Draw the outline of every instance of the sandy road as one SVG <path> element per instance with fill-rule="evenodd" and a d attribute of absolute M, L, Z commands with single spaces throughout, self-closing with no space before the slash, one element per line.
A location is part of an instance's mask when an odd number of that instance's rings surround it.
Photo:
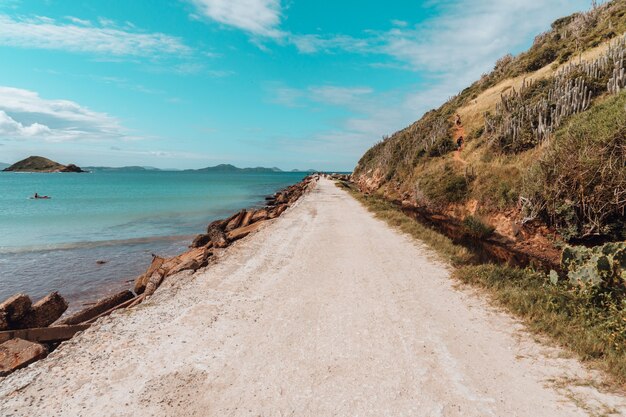
<path fill-rule="evenodd" d="M 55 352 L 49 358 L 0 381 L 0 416 L 482 416 L 547 416 L 622 415 L 626 401 L 620 396 L 601 393 L 589 384 L 594 376 L 559 351 L 535 343 L 512 318 L 491 308 L 469 289 L 455 289 L 448 270 L 424 247 L 374 219 L 361 205 L 328 181 L 322 180 L 316 189 L 274 223 L 226 251 L 218 263 L 192 277 L 185 276 L 161 289 L 148 304 L 104 320 Z"/>

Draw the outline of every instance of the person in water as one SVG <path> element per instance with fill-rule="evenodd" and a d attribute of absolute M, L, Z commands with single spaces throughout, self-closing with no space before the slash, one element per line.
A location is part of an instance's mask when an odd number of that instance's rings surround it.
<path fill-rule="evenodd" d="M 34 198 L 37 199 L 39 198 L 39 196 L 37 192 L 34 194 Z"/>

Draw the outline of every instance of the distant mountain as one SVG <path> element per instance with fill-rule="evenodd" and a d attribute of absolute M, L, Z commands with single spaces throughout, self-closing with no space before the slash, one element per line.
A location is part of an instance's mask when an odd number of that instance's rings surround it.
<path fill-rule="evenodd" d="M 91 171 L 128 171 L 132 172 L 143 171 L 162 171 L 159 169 L 154 167 L 144 166 L 133 166 L 113 167 L 93 166 L 88 167 L 84 168 Z"/>
<path fill-rule="evenodd" d="M 65 165 L 59 163 L 43 157 L 37 156 L 31 156 L 3 169 L 3 171 L 12 172 L 41 172 L 50 173 L 55 172 L 78 173 L 85 172 L 79 167 L 73 164 Z"/>
<path fill-rule="evenodd" d="M 0 162 L 0 170 L 2 170 L 10 166 L 10 164 Z"/>
<path fill-rule="evenodd" d="M 307 173 L 313 173 L 318 172 L 318 170 L 312 169 L 302 170 L 298 169 L 294 169 L 289 172 L 298 173 L 302 172 Z"/>
<path fill-rule="evenodd" d="M 277 167 L 269 168 L 262 167 L 248 168 L 238 168 L 233 165 L 229 164 L 221 164 L 216 166 L 203 168 L 195 171 L 204 172 L 232 173 L 261 173 L 284 172 Z"/>

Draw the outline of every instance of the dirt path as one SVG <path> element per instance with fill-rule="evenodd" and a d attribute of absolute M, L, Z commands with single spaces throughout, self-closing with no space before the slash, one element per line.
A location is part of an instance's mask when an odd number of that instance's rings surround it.
<path fill-rule="evenodd" d="M 572 416 L 599 415 L 626 409 L 625 398 L 597 392 L 590 375 L 575 360 L 564 358 L 563 352 L 536 344 L 512 318 L 487 306 L 483 299 L 470 291 L 455 289 L 447 271 L 426 248 L 389 228 L 332 183 L 323 179 L 315 190 L 273 224 L 227 250 L 218 264 L 160 290 L 155 297 L 135 310 L 107 318 L 54 353 L 51 357 L 0 381 L 0 416 L 351 416 Z"/>
<path fill-rule="evenodd" d="M 453 137 L 453 141 L 456 147 L 457 140 L 462 137 L 464 141 L 460 149 L 456 149 L 454 152 L 453 159 L 465 166 L 467 163 L 461 156 L 461 152 L 465 145 L 465 140 L 467 140 L 467 135 L 464 128 L 463 124 L 455 124 L 455 131 Z"/>

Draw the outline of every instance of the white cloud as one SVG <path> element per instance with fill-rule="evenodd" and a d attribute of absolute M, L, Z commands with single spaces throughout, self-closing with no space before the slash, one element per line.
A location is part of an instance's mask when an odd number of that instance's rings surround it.
<path fill-rule="evenodd" d="M 0 138 L 7 139 L 39 139 L 49 141 L 60 141 L 84 139 L 95 140 L 128 138 L 127 133 L 116 119 L 104 113 L 95 112 L 74 102 L 66 100 L 50 100 L 42 98 L 35 92 L 16 88 L 0 86 Z"/>
<path fill-rule="evenodd" d="M 222 24 L 242 30 L 254 35 L 269 37 L 280 37 L 282 34 L 278 28 L 281 20 L 281 7 L 280 0 L 190 0 L 197 8 L 202 15 Z"/>
<path fill-rule="evenodd" d="M 144 33 L 114 28 L 112 21 L 100 21 L 100 26 L 95 26 L 88 22 L 75 18 L 71 18 L 71 23 L 60 23 L 47 17 L 25 18 L 17 19 L 4 15 L 0 15 L 0 45 L 16 47 L 45 49 L 89 53 L 106 56 L 148 56 L 179 55 L 188 54 L 191 50 L 178 38 L 160 33 Z"/>
<path fill-rule="evenodd" d="M 300 105 L 307 100 L 342 106 L 349 111 L 350 115 L 334 123 L 335 127 L 321 131 L 295 145 L 301 152 L 315 152 L 316 148 L 339 153 L 357 159 L 366 149 L 385 135 L 403 128 L 421 117 L 424 112 L 438 106 L 492 68 L 496 60 L 507 53 L 525 48 L 532 37 L 549 28 L 550 23 L 557 18 L 589 7 L 587 0 L 548 0 L 540 2 L 533 0 L 462 0 L 451 2 L 439 2 L 440 15 L 418 25 L 397 21 L 391 22 L 391 27 L 385 31 L 365 31 L 360 36 L 348 35 L 287 34 L 288 42 L 304 54 L 327 53 L 352 53 L 372 58 L 368 65 L 415 71 L 421 74 L 422 86 L 382 92 L 361 87 L 339 90 L 335 87 L 310 87 L 306 89 L 289 91 Z M 383 58 L 376 63 L 376 57 Z"/>
<path fill-rule="evenodd" d="M 37 136 L 46 136 L 51 133 L 51 130 L 46 126 L 35 122 L 28 126 L 26 126 L 8 116 L 4 111 L 0 110 L 0 136 L 32 137 Z"/>
<path fill-rule="evenodd" d="M 391 21 L 392 27 L 386 31 L 366 31 L 360 36 L 339 34 L 335 35 L 289 34 L 288 41 L 304 54 L 343 52 L 391 57 L 408 70 L 433 72 L 440 74 L 455 74 L 488 70 L 499 57 L 525 44 L 528 38 L 547 28 L 554 19 L 578 9 L 583 9 L 588 6 L 587 0 L 548 0 L 540 2 L 533 0 L 462 0 L 440 4 L 439 16 L 413 26 L 403 21 Z"/>

